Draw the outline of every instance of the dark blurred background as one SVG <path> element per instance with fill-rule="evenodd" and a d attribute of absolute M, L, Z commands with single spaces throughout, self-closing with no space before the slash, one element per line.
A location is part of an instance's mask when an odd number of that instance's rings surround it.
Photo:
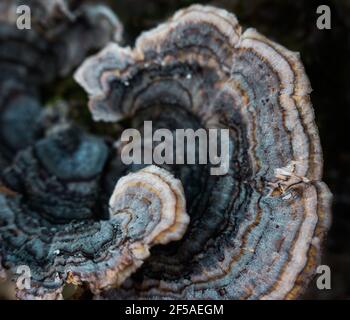
<path fill-rule="evenodd" d="M 203 1 L 183 0 L 99 0 L 112 6 L 124 25 L 125 29 L 125 40 L 123 44 L 132 46 L 136 37 L 143 31 L 154 27 L 172 15 L 176 10 L 195 3 L 208 4 L 227 9 L 235 14 L 244 28 L 253 27 L 273 40 L 294 51 L 299 51 L 311 81 L 313 89 L 312 98 L 317 123 L 320 133 L 324 154 L 324 179 L 334 194 L 333 213 L 333 224 L 328 237 L 322 263 L 330 266 L 332 273 L 332 289 L 320 291 L 313 282 L 304 298 L 311 299 L 350 299 L 350 146 L 348 129 L 350 125 L 350 0 L 317 1 L 309 0 L 224 0 Z M 331 30 L 319 30 L 315 24 L 319 16 L 316 12 L 317 7 L 322 4 L 327 5 L 331 8 Z M 70 85 L 63 85 L 60 94 L 78 104 L 84 102 L 76 100 L 78 96 L 84 97 L 84 93 L 78 94 L 81 89 L 70 82 Z"/>

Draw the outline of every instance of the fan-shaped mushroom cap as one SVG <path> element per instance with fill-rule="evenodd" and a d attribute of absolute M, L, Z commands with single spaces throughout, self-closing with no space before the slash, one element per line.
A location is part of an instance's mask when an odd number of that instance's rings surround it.
<path fill-rule="evenodd" d="M 89 107 L 95 120 L 114 121 L 130 116 L 137 123 L 152 119 L 155 126 L 174 128 L 182 116 L 188 129 L 199 125 L 206 128 L 230 128 L 230 170 L 225 176 L 210 176 L 207 168 L 200 172 L 196 166 L 180 168 L 180 174 L 185 190 L 191 222 L 188 231 L 182 240 L 173 245 L 154 249 L 151 256 L 135 277 L 126 282 L 123 287 L 104 294 L 105 298 L 150 298 L 277 299 L 297 297 L 308 284 L 319 261 L 322 244 L 330 223 L 330 192 L 321 180 L 322 168 L 322 153 L 309 95 L 311 87 L 298 53 L 292 52 L 266 38 L 253 29 L 246 30 L 243 34 L 235 16 L 226 11 L 208 6 L 195 5 L 178 12 L 167 22 L 139 37 L 133 50 L 112 43 L 97 55 L 86 60 L 74 77 L 85 89 L 90 97 Z M 199 181 L 196 189 L 191 185 L 190 178 Z"/>
<path fill-rule="evenodd" d="M 18 290 L 17 294 L 19 298 L 62 299 L 62 291 L 65 283 L 81 284 L 86 283 L 93 292 L 97 293 L 102 289 L 120 285 L 132 273 L 138 269 L 149 255 L 149 249 L 156 244 L 164 244 L 181 238 L 185 231 L 189 221 L 181 183 L 163 169 L 152 166 L 120 179 L 110 199 L 110 218 L 102 222 L 89 219 L 77 220 L 73 213 L 70 221 L 61 224 L 55 215 L 48 218 L 48 212 L 42 212 L 44 198 L 34 211 L 31 207 L 33 200 L 27 200 L 25 196 L 10 194 L 4 192 L 0 193 L 0 256 L 3 266 L 15 272 L 18 265 L 27 265 L 31 271 L 31 289 Z M 67 187 L 73 195 L 76 191 L 69 182 Z M 85 206 L 83 195 L 81 200 L 75 199 L 81 206 Z M 62 206 L 62 199 L 56 199 L 57 205 Z M 79 149 L 84 148 L 84 141 Z M 66 199 L 70 194 L 66 193 Z"/>

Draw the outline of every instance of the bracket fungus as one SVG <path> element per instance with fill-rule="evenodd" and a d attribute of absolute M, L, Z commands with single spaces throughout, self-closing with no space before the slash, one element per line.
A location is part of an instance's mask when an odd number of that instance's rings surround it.
<path fill-rule="evenodd" d="M 114 299 L 133 298 L 144 299 L 287 299 L 299 297 L 310 281 L 320 260 L 322 244 L 330 224 L 330 192 L 322 180 L 322 153 L 310 99 L 311 87 L 299 55 L 271 41 L 253 29 L 242 30 L 235 16 L 224 10 L 208 6 L 195 5 L 179 11 L 165 23 L 139 36 L 133 50 L 111 42 L 98 54 L 86 60 L 75 74 L 76 79 L 89 95 L 89 108 L 95 121 L 115 122 L 127 119 L 133 128 L 139 129 L 147 121 L 152 121 L 152 128 L 169 130 L 229 129 L 229 169 L 224 175 L 211 175 L 214 164 L 191 164 L 182 162 L 142 168 L 145 164 L 123 164 L 120 160 L 123 140 L 117 137 L 113 155 L 103 139 L 86 132 L 71 123 L 56 125 L 43 134 L 39 133 L 43 118 L 40 96 L 42 86 L 70 73 L 90 51 L 102 48 L 110 41 L 120 41 L 122 26 L 110 10 L 100 5 L 82 4 L 75 0 L 31 1 L 4 0 L 0 5 L 0 281 L 22 264 L 31 270 L 31 287 L 17 290 L 18 298 L 60 299 L 66 283 L 87 287 L 99 298 Z M 31 30 L 17 31 L 15 9 L 18 4 L 30 4 L 33 18 Z M 200 146 L 187 144 L 187 151 L 197 153 Z"/>
<path fill-rule="evenodd" d="M 16 295 L 22 299 L 61 299 L 65 284 L 86 285 L 95 294 L 104 289 L 119 285 L 142 265 L 143 261 L 149 256 L 151 247 L 157 244 L 164 244 L 182 238 L 189 221 L 186 209 L 184 194 L 181 183 L 165 170 L 152 166 L 126 176 L 119 180 L 109 202 L 109 219 L 102 220 L 92 214 L 97 212 L 98 183 L 106 158 L 107 151 L 103 141 L 68 127 L 37 142 L 34 146 L 19 153 L 12 167 L 5 171 L 3 183 L 11 189 L 0 191 L 0 257 L 3 267 L 15 274 L 18 266 L 23 265 L 28 266 L 31 273 L 31 288 L 19 288 Z"/>
<path fill-rule="evenodd" d="M 64 283 L 87 283 L 91 290 L 96 293 L 103 288 L 118 285 L 141 265 L 143 260 L 149 255 L 149 247 L 159 243 L 166 243 L 182 236 L 188 222 L 181 188 L 178 181 L 160 169 L 149 168 L 129 180 L 136 185 L 130 188 L 120 184 L 126 194 L 116 188 L 111 201 L 110 218 L 102 221 L 103 213 L 99 212 L 100 190 L 99 182 L 109 150 L 101 139 L 87 134 L 73 126 L 51 128 L 45 135 L 39 134 L 46 111 L 42 112 L 40 96 L 42 86 L 61 76 L 65 76 L 82 61 L 88 52 L 101 48 L 109 41 L 121 41 L 122 27 L 115 15 L 106 6 L 90 4 L 79 4 L 75 1 L 55 0 L 51 1 L 41 0 L 26 1 L 6 0 L 0 2 L 0 166 L 1 171 L 0 198 L 0 280 L 4 279 L 6 270 L 15 273 L 18 265 L 27 265 L 31 271 L 31 289 L 17 291 L 18 298 L 61 298 Z M 16 10 L 19 4 L 31 6 L 32 28 L 28 30 L 18 30 Z M 153 186 L 145 184 L 143 176 L 152 177 Z M 141 194 L 137 193 L 139 179 L 143 181 L 140 185 Z M 124 196 L 128 198 L 128 209 L 123 202 Z M 138 213 L 141 206 L 143 214 Z M 157 184 L 163 186 L 161 191 Z"/>
<path fill-rule="evenodd" d="M 192 129 L 199 127 L 209 128 L 228 128 L 230 132 L 230 168 L 226 175 L 216 177 L 209 174 L 209 165 L 176 165 L 165 167 L 183 182 L 190 221 L 189 228 L 180 241 L 152 249 L 152 254 L 136 274 L 130 278 L 119 288 L 102 293 L 100 298 L 115 299 L 129 298 L 164 299 L 289 299 L 298 297 L 308 285 L 320 260 L 321 247 L 330 223 L 330 193 L 322 180 L 322 153 L 309 95 L 311 88 L 299 55 L 268 39 L 254 29 L 248 29 L 243 32 L 235 16 L 227 11 L 209 6 L 194 5 L 178 12 L 165 23 L 150 31 L 143 33 L 137 40 L 134 49 L 120 47 L 116 44 L 110 44 L 98 54 L 86 60 L 74 76 L 90 96 L 89 106 L 94 119 L 113 122 L 128 118 L 136 128 L 145 120 L 152 120 L 154 127 L 173 129 L 179 126 Z"/>

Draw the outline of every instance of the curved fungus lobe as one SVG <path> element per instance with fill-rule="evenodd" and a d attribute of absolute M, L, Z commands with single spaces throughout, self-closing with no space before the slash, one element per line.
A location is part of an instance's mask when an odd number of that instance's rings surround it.
<path fill-rule="evenodd" d="M 85 285 L 95 294 L 104 289 L 121 285 L 130 275 L 138 269 L 149 255 L 152 246 L 180 239 L 183 235 L 189 222 L 182 186 L 180 182 L 163 169 L 152 166 L 126 176 L 119 180 L 110 199 L 109 206 L 110 217 L 106 220 L 97 220 L 91 213 L 96 204 L 97 185 L 105 160 L 106 148 L 101 140 L 81 133 L 73 138 L 74 134 L 71 130 L 67 130 L 64 135 L 57 133 L 36 143 L 34 147 L 20 152 L 13 166 L 6 171 L 4 184 L 14 188 L 18 193 L 4 187 L 0 191 L 0 260 L 5 269 L 15 274 L 18 266 L 28 266 L 31 273 L 30 288 L 17 288 L 17 297 L 23 299 L 61 299 L 65 284 Z M 88 159 L 88 163 L 81 162 L 83 158 Z"/>
<path fill-rule="evenodd" d="M 181 240 L 168 246 L 154 248 L 152 254 L 139 271 L 119 288 L 107 291 L 100 297 L 110 299 L 137 298 L 214 299 L 289 299 L 298 297 L 308 285 L 320 260 L 321 247 L 330 224 L 330 210 L 331 196 L 327 187 L 322 181 L 322 153 L 310 98 L 311 87 L 298 53 L 293 52 L 268 39 L 252 28 L 243 32 L 235 16 L 227 11 L 208 6 L 195 5 L 178 12 L 165 23 L 150 31 L 143 33 L 137 40 L 134 49 L 120 47 L 116 44 L 110 44 L 98 54 L 86 60 L 74 76 L 90 96 L 89 107 L 95 120 L 116 121 L 128 117 L 136 128 L 145 120 L 153 120 L 153 126 L 174 129 L 178 124 L 187 128 L 228 128 L 230 132 L 230 171 L 224 176 L 212 176 L 208 174 L 210 166 L 170 166 L 183 183 L 191 221 L 187 232 Z"/>

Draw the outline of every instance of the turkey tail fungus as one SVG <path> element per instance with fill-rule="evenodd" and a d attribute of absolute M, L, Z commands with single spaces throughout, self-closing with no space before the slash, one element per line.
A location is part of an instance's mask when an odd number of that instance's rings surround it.
<path fill-rule="evenodd" d="M 19 2 L 7 0 L 0 3 L 0 44 L 8 49 L 0 52 L 0 279 L 16 277 L 16 267 L 25 265 L 31 270 L 31 286 L 15 289 L 19 299 L 63 299 L 65 285 L 72 284 L 92 293 L 95 299 L 294 299 L 300 297 L 310 282 L 320 261 L 322 248 L 330 223 L 331 194 L 322 180 L 322 151 L 310 99 L 311 87 L 298 53 L 290 51 L 252 29 L 243 31 L 235 16 L 227 11 L 209 6 L 194 5 L 177 12 L 166 22 L 139 36 L 133 49 L 119 45 L 122 27 L 110 9 L 97 5 L 69 5 L 76 1 L 20 1 L 32 4 L 33 28 L 20 33 L 15 27 L 12 11 Z M 107 135 L 102 138 L 82 129 L 71 121 L 42 134 L 37 134 L 38 113 L 42 110 L 39 95 L 43 84 L 52 83 L 56 77 L 69 75 L 90 51 L 103 48 L 99 53 L 85 60 L 74 75 L 89 97 L 89 109 L 95 121 L 103 121 L 105 128 L 117 122 L 137 130 L 147 121 L 152 122 L 152 130 L 166 130 L 171 133 L 181 130 L 196 131 L 224 130 L 228 134 L 227 171 L 214 175 L 216 162 L 193 164 L 181 160 L 155 166 L 148 163 L 124 163 L 120 157 L 124 150 L 123 137 Z M 198 154 L 200 145 L 187 143 L 186 156 Z M 155 145 L 139 141 L 147 152 L 156 149 Z"/>
<path fill-rule="evenodd" d="M 170 166 L 170 170 L 183 182 L 191 222 L 187 232 L 179 242 L 152 250 L 151 256 L 137 273 L 120 287 L 102 294 L 99 298 L 114 299 L 134 298 L 141 299 L 289 299 L 298 297 L 308 285 L 320 260 L 321 247 L 330 224 L 330 193 L 322 180 L 322 153 L 309 95 L 311 87 L 298 53 L 293 52 L 271 41 L 252 28 L 243 32 L 235 16 L 224 10 L 208 6 L 195 5 L 178 12 L 165 23 L 150 31 L 143 33 L 137 40 L 134 49 L 120 47 L 116 44 L 110 44 L 97 55 L 86 60 L 74 76 L 90 96 L 89 107 L 95 120 L 114 121 L 129 118 L 135 128 L 145 120 L 152 120 L 155 127 L 217 128 L 230 128 L 230 171 L 224 176 L 210 176 L 208 166 Z"/>
<path fill-rule="evenodd" d="M 166 171 L 152 166 L 126 176 L 119 180 L 110 200 L 110 216 L 108 220 L 100 220 L 92 213 L 98 197 L 98 183 L 106 158 L 106 147 L 101 140 L 68 128 L 37 142 L 35 146 L 19 153 L 12 167 L 5 171 L 5 184 L 13 188 L 18 194 L 0 193 L 0 248 L 2 264 L 14 274 L 18 265 L 28 266 L 31 271 L 31 288 L 22 288 L 16 292 L 20 299 L 61 299 L 63 289 L 66 284 L 85 285 L 96 295 L 101 290 L 119 285 L 142 265 L 143 261 L 149 256 L 151 247 L 157 244 L 164 244 L 182 237 L 187 227 L 189 219 L 185 211 L 186 206 L 181 183 Z M 88 163 L 80 161 L 85 157 Z"/>

